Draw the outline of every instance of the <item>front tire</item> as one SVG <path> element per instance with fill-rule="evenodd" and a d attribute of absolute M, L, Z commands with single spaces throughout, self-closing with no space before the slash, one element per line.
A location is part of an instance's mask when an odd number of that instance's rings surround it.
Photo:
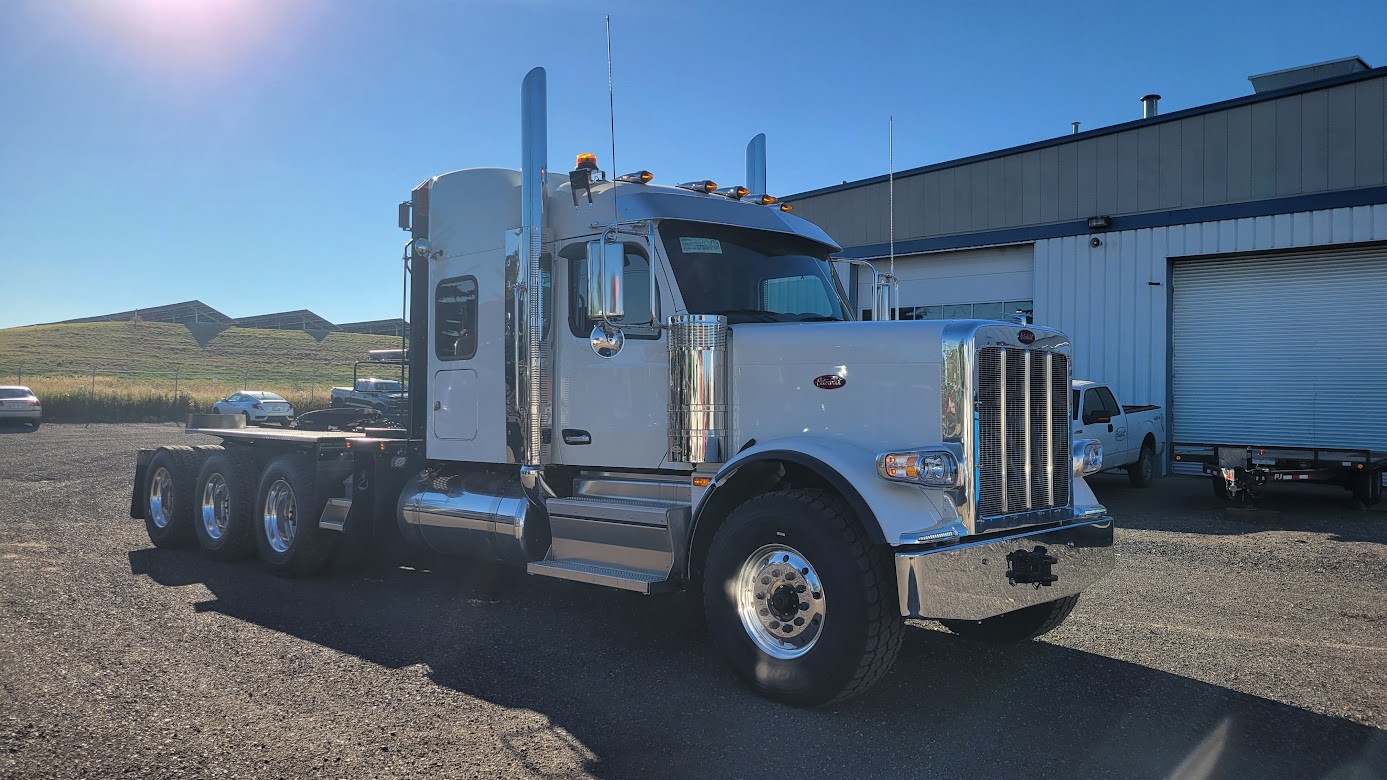
<path fill-rule="evenodd" d="M 1155 465 L 1155 451 L 1149 444 L 1143 444 L 1137 461 L 1128 467 L 1127 471 L 1130 484 L 1134 487 L 1149 487 L 1154 479 Z"/>
<path fill-rule="evenodd" d="M 948 630 L 964 638 L 997 643 L 1014 643 L 1036 638 L 1058 627 L 1071 613 L 1079 598 L 1078 594 L 1061 599 L 1029 607 L 980 621 L 943 620 L 939 621 Z"/>
<path fill-rule="evenodd" d="M 206 460 L 198 474 L 195 497 L 198 503 L 193 524 L 199 546 L 212 558 L 218 560 L 235 560 L 248 556 L 254 548 L 253 521 L 256 497 L 255 462 L 247 457 L 233 457 L 230 453 L 220 452 L 213 455 Z"/>
<path fill-rule="evenodd" d="M 335 548 L 336 537 L 318 528 L 318 521 L 325 502 L 317 497 L 314 462 L 305 456 L 283 455 L 270 462 L 259 480 L 254 516 L 254 536 L 260 561 L 274 573 L 286 576 L 308 576 L 321 572 L 330 561 Z"/>
<path fill-rule="evenodd" d="M 821 490 L 793 489 L 762 495 L 745 502 L 731 513 L 712 541 L 703 573 L 705 613 L 711 638 L 736 673 L 763 696 L 795 705 L 814 706 L 847 699 L 869 690 L 890 669 L 900 649 L 904 625 L 897 609 L 894 569 L 888 552 L 871 544 L 859 522 L 839 497 Z"/>

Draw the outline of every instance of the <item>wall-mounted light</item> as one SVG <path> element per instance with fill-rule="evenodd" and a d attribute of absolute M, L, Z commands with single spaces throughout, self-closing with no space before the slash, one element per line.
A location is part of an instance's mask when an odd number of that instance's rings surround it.
<path fill-rule="evenodd" d="M 1108 230 L 1111 226 L 1111 217 L 1104 215 L 1088 217 L 1087 225 L 1090 230 Z"/>

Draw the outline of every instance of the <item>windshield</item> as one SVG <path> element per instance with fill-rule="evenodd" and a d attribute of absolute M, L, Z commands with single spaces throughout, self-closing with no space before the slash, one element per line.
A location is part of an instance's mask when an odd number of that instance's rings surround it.
<path fill-rule="evenodd" d="M 372 380 L 363 380 L 360 384 L 360 389 L 368 391 L 399 391 L 403 390 L 403 386 L 399 381 L 370 379 Z"/>
<path fill-rule="evenodd" d="M 26 398 L 32 394 L 27 388 L 19 387 L 13 387 L 9 388 L 0 388 L 0 399 L 8 398 L 12 399 L 17 398 Z"/>
<path fill-rule="evenodd" d="M 845 296 L 827 258 L 827 249 L 811 241 L 790 235 L 737 227 L 668 220 L 660 223 L 660 236 L 689 313 L 727 315 L 729 323 L 830 321 L 852 319 L 849 307 L 844 304 Z"/>
<path fill-rule="evenodd" d="M 249 392 L 245 394 L 257 399 L 273 401 L 283 401 L 284 399 L 280 396 L 272 392 L 258 391 L 256 392 Z"/>

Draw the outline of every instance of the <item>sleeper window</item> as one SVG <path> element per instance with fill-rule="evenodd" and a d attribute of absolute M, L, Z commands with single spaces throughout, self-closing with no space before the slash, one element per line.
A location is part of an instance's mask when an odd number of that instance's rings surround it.
<path fill-rule="evenodd" d="M 475 355 L 477 344 L 477 283 L 475 277 L 468 277 L 445 280 L 438 284 L 435 295 L 435 325 L 434 340 L 436 355 L 443 360 L 469 359 Z"/>

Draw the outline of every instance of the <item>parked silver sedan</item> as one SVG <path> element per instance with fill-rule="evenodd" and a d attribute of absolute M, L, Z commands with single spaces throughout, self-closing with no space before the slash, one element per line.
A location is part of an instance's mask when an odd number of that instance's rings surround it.
<path fill-rule="evenodd" d="M 215 403 L 212 410 L 214 414 L 238 414 L 244 417 L 247 424 L 258 423 L 278 423 L 287 427 L 293 422 L 294 410 L 291 404 L 282 397 L 274 393 L 265 391 L 250 391 L 246 390 L 235 393 Z"/>
<path fill-rule="evenodd" d="M 40 427 L 42 415 L 42 407 L 41 403 L 34 393 L 26 386 L 0 386 L 0 422 L 21 422 L 26 423 L 36 430 Z"/>

